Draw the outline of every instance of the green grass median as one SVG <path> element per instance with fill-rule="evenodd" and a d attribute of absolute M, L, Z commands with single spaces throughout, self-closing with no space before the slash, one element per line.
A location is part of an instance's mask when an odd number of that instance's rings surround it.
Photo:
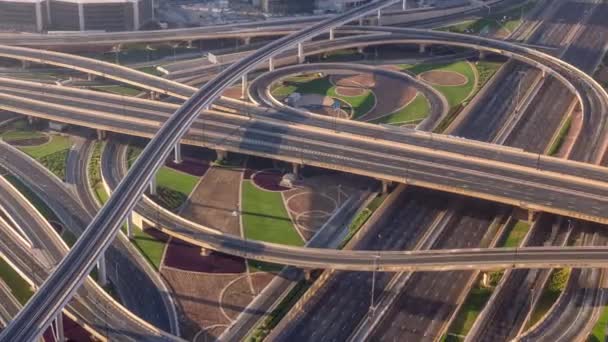
<path fill-rule="evenodd" d="M 301 94 L 315 94 L 322 95 L 338 99 L 345 102 L 353 108 L 355 118 L 359 117 L 369 112 L 375 105 L 376 99 L 373 93 L 367 89 L 363 94 L 355 96 L 347 96 L 336 94 L 336 87 L 333 85 L 328 76 L 324 76 L 320 77 L 315 74 L 311 74 L 292 77 L 284 81 L 282 85 L 275 86 L 272 90 L 272 95 L 281 100 L 293 93 L 297 92 Z"/>
<path fill-rule="evenodd" d="M 243 223 L 246 239 L 257 240 L 295 246 L 303 246 L 304 242 L 296 230 L 290 218 L 284 205 L 282 197 L 279 192 L 271 192 L 262 190 L 251 183 L 252 182 L 247 180 L 242 182 L 242 213 Z"/>

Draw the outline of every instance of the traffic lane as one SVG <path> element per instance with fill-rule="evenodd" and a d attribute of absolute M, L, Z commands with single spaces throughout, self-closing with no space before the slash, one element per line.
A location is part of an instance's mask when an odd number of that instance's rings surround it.
<path fill-rule="evenodd" d="M 383 320 L 375 327 L 373 332 L 370 336 L 370 340 L 392 340 L 401 336 L 402 339 L 420 341 L 436 339 L 449 318 L 450 314 L 456 307 L 457 301 L 467 289 L 467 285 L 475 274 L 471 272 L 415 272 L 412 276 L 399 296 L 385 315 Z M 477 210 L 475 206 L 470 209 L 460 210 L 457 213 L 458 220 L 452 222 L 435 243 L 432 249 L 470 248 L 479 247 L 483 237 L 487 232 L 493 218 L 497 211 L 497 207 L 484 205 Z"/>
<path fill-rule="evenodd" d="M 407 142 L 429 148 L 445 149 L 448 146 L 448 151 L 466 155 L 475 155 L 475 152 L 479 151 L 478 156 L 485 158 L 504 161 L 541 169 L 554 172 L 570 174 L 579 174 L 583 171 L 582 176 L 604 180 L 606 176 L 606 172 L 601 169 L 586 167 L 575 165 L 576 169 L 574 171 L 572 165 L 565 164 L 555 158 L 538 158 L 537 156 L 529 155 L 520 156 L 506 151 L 502 152 L 499 150 L 494 149 L 490 151 L 481 149 L 474 146 L 463 144 L 455 145 L 456 149 L 452 148 L 451 143 L 444 144 L 443 140 L 436 138 L 434 142 L 432 136 L 426 136 L 418 134 L 407 135 L 416 138 Z M 51 103 L 62 104 L 68 104 L 79 107 L 86 106 L 91 110 L 98 110 L 102 112 L 108 111 L 116 115 L 120 115 L 145 120 L 159 120 L 164 121 L 170 115 L 171 109 L 164 108 L 162 109 L 166 115 L 161 115 L 162 111 L 151 111 L 135 109 L 130 106 L 126 106 L 124 102 L 111 105 L 107 105 L 103 103 L 85 103 L 85 99 L 77 100 L 73 100 L 69 98 L 47 96 L 43 94 L 37 93 L 39 100 L 47 101 Z M 9 92 L 18 95 L 19 90 L 10 90 Z M 161 109 L 162 105 L 158 105 L 157 110 Z M 135 103 L 132 105 L 139 105 L 139 103 Z"/>
<path fill-rule="evenodd" d="M 592 193 L 599 196 L 604 196 L 602 189 L 586 186 L 579 184 L 575 184 L 575 188 L 570 188 L 566 193 L 564 189 L 572 185 L 567 182 L 557 181 L 543 177 L 531 179 L 529 174 L 515 172 L 510 170 L 507 172 L 501 169 L 492 168 L 492 165 L 488 168 L 452 160 L 448 164 L 452 167 L 447 171 L 449 175 L 457 176 L 459 173 L 455 173 L 453 167 L 461 167 L 465 169 L 467 173 L 471 173 L 478 178 L 478 182 L 473 182 L 470 178 L 466 180 L 474 187 L 483 182 L 492 184 L 505 182 L 508 186 L 513 187 L 522 188 L 522 184 L 521 179 L 528 179 L 529 182 L 538 182 L 539 185 L 527 183 L 525 187 L 530 186 L 535 190 L 528 192 L 524 196 L 511 197 L 527 202 L 534 200 L 545 205 L 555 206 L 560 205 L 560 209 L 569 210 L 577 209 L 577 203 L 582 205 L 583 201 L 573 199 L 586 196 L 577 196 L 581 191 Z M 407 176 L 411 181 L 420 180 L 418 171 L 420 167 L 425 168 L 432 165 L 439 173 L 444 175 L 446 166 L 439 166 L 439 160 L 435 159 L 424 154 L 416 154 L 409 152 L 405 153 L 401 151 L 391 153 L 405 155 L 401 160 L 396 160 L 394 155 L 388 156 L 389 160 L 381 159 L 379 154 L 376 153 L 374 157 L 364 153 L 355 153 L 351 146 L 345 154 L 349 159 L 348 161 L 354 157 L 361 158 L 364 160 L 373 160 L 377 163 L 383 163 L 379 167 L 384 166 L 384 170 L 367 168 L 367 171 L 384 172 L 383 174 L 394 176 L 405 179 Z M 211 122 L 206 124 L 200 124 L 201 134 L 192 134 L 190 137 L 201 142 L 212 146 L 216 144 L 227 144 L 229 141 L 232 146 L 243 148 L 236 142 L 231 140 L 243 130 L 240 125 L 237 127 L 231 127 L 227 130 L 223 126 L 224 132 L 220 131 L 218 127 L 214 128 L 214 135 L 217 131 L 225 135 L 216 141 L 209 140 L 210 133 L 206 133 L 204 130 L 214 126 Z M 254 132 L 250 129 L 246 129 L 246 134 L 249 140 L 258 139 L 266 145 L 263 152 L 268 153 L 274 153 L 273 148 L 268 146 L 268 141 L 273 139 L 284 146 L 293 137 L 279 136 L 270 137 L 267 135 L 261 136 L 259 132 Z M 330 146 L 298 143 L 295 150 L 290 151 L 291 157 L 298 157 L 297 148 L 316 151 L 332 157 L 346 152 L 341 151 L 337 151 Z M 598 215 L 602 206 L 600 200 L 593 198 L 585 198 L 585 210 L 580 212 L 594 215 Z M 332 141 L 334 147 L 344 150 L 344 146 L 354 145 L 350 140 L 339 137 L 329 137 Z M 542 189 L 548 196 L 548 200 L 546 197 L 539 201 L 537 194 L 531 193 Z M 516 188 L 506 192 L 502 187 L 501 191 L 492 193 L 500 193 L 504 195 L 511 193 L 517 192 Z M 97 124 L 110 124 L 111 120 L 97 120 Z M 121 122 L 118 132 L 125 132 L 125 124 Z M 315 132 L 303 132 L 314 140 Z M 345 166 L 353 166 L 342 161 L 335 164 Z M 391 172 L 387 172 L 386 165 L 387 163 L 392 166 Z M 488 193 L 488 186 L 481 186 L 482 191 Z M 357 143 L 363 145 L 367 145 L 370 143 L 362 140 Z M 382 151 L 390 151 L 390 147 L 382 146 Z M 471 186 L 467 184 L 464 186 L 460 186 L 459 189 L 467 189 Z M 329 163 L 339 161 L 335 158 L 329 160 Z M 545 183 L 549 184 L 554 188 L 546 188 Z M 509 179 L 499 179 L 499 177 L 509 177 Z M 456 179 L 448 179 L 450 184 Z M 293 135 L 292 131 L 282 131 L 282 133 L 288 132 Z M 199 124 L 195 123 L 193 128 L 197 128 Z M 266 129 L 261 123 L 255 123 Z M 414 156 L 421 160 L 412 160 Z M 447 161 L 441 160 L 441 163 L 447 164 Z M 79 122 L 87 122 L 86 118 Z M 255 152 L 255 148 L 248 147 Z M 323 161 L 318 158 L 314 158 L 318 161 Z M 313 160 L 307 155 L 308 160 Z M 343 160 L 347 157 L 340 156 Z M 516 177 L 521 177 L 517 182 Z M 71 116 L 83 116 L 79 114 Z M 43 107 L 39 110 L 46 110 Z M 423 165 L 420 163 L 428 163 Z"/>
<path fill-rule="evenodd" d="M 420 162 L 431 163 L 435 164 L 440 162 L 455 168 L 467 169 L 473 172 L 482 172 L 502 177 L 525 179 L 529 182 L 533 182 L 554 187 L 564 187 L 570 183 L 557 179 L 530 175 L 529 173 L 510 170 L 497 169 L 490 165 L 479 166 L 475 164 L 471 164 L 464 160 L 445 160 L 414 151 L 404 151 L 390 146 L 382 145 L 379 150 L 388 158 L 400 157 L 405 159 L 406 165 L 402 164 L 403 170 L 396 174 L 403 177 L 404 171 L 415 166 L 411 163 Z M 239 131 L 245 130 L 245 135 L 250 139 L 259 139 L 263 141 L 272 141 L 283 144 L 288 140 L 296 136 L 314 140 L 319 133 L 306 131 L 298 131 L 288 128 L 257 122 L 251 123 L 244 129 L 242 118 L 238 118 L 242 121 L 225 130 L 226 136 L 240 134 Z M 353 147 L 359 147 L 363 151 L 367 148 L 371 151 L 377 150 L 379 146 L 373 146 L 373 141 L 364 141 L 360 140 L 354 142 L 346 137 L 325 135 L 321 138 L 332 143 L 338 148 L 347 149 L 343 146 L 352 146 L 349 150 L 353 152 Z M 597 187 L 584 184 L 572 184 L 570 189 L 561 192 L 570 195 L 582 192 L 599 196 L 605 196 L 605 191 Z M 220 132 L 220 128 L 211 122 L 204 123 L 204 115 L 203 122 L 198 122 L 193 125 L 194 129 L 201 128 L 201 141 L 204 137 L 204 130 L 212 128 L 214 132 Z M 85 114 L 71 114 L 71 119 L 81 122 L 90 120 Z M 40 111 L 47 110 L 44 105 L 27 104 L 30 109 Z M 261 130 L 273 131 L 288 135 L 289 137 L 278 136 L 278 133 L 272 133 L 276 136 L 269 136 Z M 381 163 L 380 155 L 376 152 L 375 157 L 365 156 L 359 156 Z M 219 115 L 220 120 L 227 122 L 237 119 L 234 117 Z M 335 151 L 322 150 L 328 146 L 318 146 L 317 151 L 329 153 L 344 153 Z M 106 124 L 110 125 L 111 120 L 96 120 L 96 124 L 101 125 Z M 10 102 L 6 105 L 19 105 L 19 100 Z M 123 123 L 119 131 L 125 131 Z M 590 211 L 598 211 L 592 206 Z M 311 146 L 301 146 L 307 148 Z"/>
<path fill-rule="evenodd" d="M 169 329 L 170 325 L 168 315 L 162 298 L 156 286 L 129 253 L 121 240 L 117 239 L 106 254 L 106 262 L 110 271 L 108 276 L 114 285 L 121 299 L 127 308 L 144 319 L 158 326 Z M 5 144 L 0 144 L 0 164 L 16 177 L 36 192 L 71 231 L 78 235 L 78 229 L 82 229 L 90 219 L 80 204 L 70 192 L 42 169 L 40 165 L 25 157 L 19 152 Z M 22 170 L 29 170 L 23 173 Z"/>
<path fill-rule="evenodd" d="M 281 331 L 277 340 L 319 339 L 325 341 L 333 341 L 346 340 L 361 320 L 368 312 L 371 300 L 372 278 L 375 277 L 374 294 L 376 299 L 381 298 L 385 287 L 393 277 L 393 273 L 380 273 L 376 274 L 347 272 L 337 272 L 306 306 L 306 310 Z M 424 198 L 428 198 L 424 191 L 406 190 L 395 205 L 398 210 L 393 210 L 387 213 L 387 217 L 379 224 L 372 228 L 354 248 L 366 247 L 380 250 L 403 249 L 412 249 L 427 227 L 444 208 L 444 202 L 435 200 L 425 203 Z"/>

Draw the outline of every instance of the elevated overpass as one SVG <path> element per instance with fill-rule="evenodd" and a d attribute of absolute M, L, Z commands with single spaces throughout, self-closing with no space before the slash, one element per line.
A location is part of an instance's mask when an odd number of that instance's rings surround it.
<path fill-rule="evenodd" d="M 195 123 L 192 133 L 183 141 L 190 144 L 271 157 L 299 164 L 308 164 L 356 173 L 384 180 L 400 182 L 492 200 L 532 210 L 543 211 L 604 223 L 607 218 L 602 216 L 604 194 L 598 192 L 606 177 L 604 169 L 497 146 L 432 134 L 332 119 L 283 108 L 268 110 L 222 100 L 217 105 L 244 113 L 259 113 L 255 120 L 245 120 L 217 113 L 203 117 L 206 122 Z M 542 57 L 547 62 L 540 67 L 556 76 L 578 94 L 588 116 L 592 103 L 605 100 L 604 93 L 582 91 L 598 87 L 587 75 L 550 56 L 508 43 L 466 36 L 417 30 L 385 29 L 410 32 L 415 38 L 403 38 L 387 33 L 382 40 L 375 36 L 348 37 L 338 40 L 338 45 L 372 42 L 378 44 L 389 42 L 430 42 L 483 48 L 516 57 L 537 66 Z M 20 97 L 2 95 L 4 99 L 4 108 L 54 120 L 147 137 L 151 137 L 167 116 L 139 113 L 137 117 L 125 118 L 125 107 L 115 104 L 113 108 L 84 111 L 78 108 L 65 106 L 74 96 L 54 99 L 46 95 L 55 88 L 48 86 L 38 94 L 32 94 L 44 100 L 38 102 Z M 97 73 L 103 70 L 110 77 L 157 89 L 165 85 L 173 87 L 172 93 L 181 97 L 192 91 L 190 87 L 133 71 L 129 69 L 122 75 L 123 68 L 75 56 L 73 62 L 86 65 L 83 69 L 95 68 Z M 552 192 L 544 186 L 539 178 L 533 179 L 541 183 L 532 183 L 527 179 L 532 175 L 551 175 Z M 601 186 L 589 192 L 580 186 L 590 182 Z M 51 53 L 42 57 L 54 62 L 64 54 Z M 345 160 L 334 156 L 347 156 L 361 152 L 358 157 Z M 356 152 L 344 150 L 343 146 L 355 146 L 361 149 Z M 311 153 L 309 142 L 314 142 L 317 154 Z M 322 160 L 321 156 L 335 157 L 332 163 Z M 576 180 L 569 185 L 561 184 L 562 179 Z M 290 132 L 284 137 L 268 132 Z M 400 158 L 399 162 L 389 155 L 394 151 Z M 468 161 L 461 165 L 462 156 L 467 156 Z M 263 138 L 274 143 L 264 145 Z M 517 184 L 518 191 L 508 190 Z M 292 68 L 310 68 L 308 65 Z M 372 163 L 370 155 L 377 159 Z M 284 124 L 275 119 L 289 122 Z M 384 28 L 370 28 L 375 31 Z"/>
<path fill-rule="evenodd" d="M 206 84 L 168 119 L 142 153 L 127 176 L 87 228 L 84 233 L 68 254 L 18 315 L 0 335 L 1 341 L 30 341 L 39 337 L 44 330 L 64 307 L 85 279 L 97 260 L 114 239 L 124 221 L 143 193 L 145 188 L 171 151 L 182 135 L 186 133 L 202 109 L 209 107 L 222 91 L 248 71 L 256 64 L 284 50 L 290 46 L 311 38 L 325 31 L 395 3 L 395 0 L 380 0 L 363 5 L 344 14 L 320 23 L 269 44 L 251 56 L 230 67 L 220 74 L 217 79 Z"/>
<path fill-rule="evenodd" d="M 219 78 L 206 85 L 168 120 L 137 161 L 132 170 L 118 186 L 115 193 L 71 252 L 48 281 L 9 328 L 1 336 L 5 338 L 17 336 L 28 340 L 28 334 L 37 334 L 33 330 L 43 329 L 57 311 L 61 309 L 93 264 L 95 260 L 113 238 L 125 218 L 133 208 L 156 169 L 160 166 L 180 137 L 184 135 L 200 111 L 208 106 L 224 89 L 259 62 L 285 48 L 284 44 L 300 41 L 341 22 L 353 19 L 346 16 L 273 43 L 242 62 L 236 64 L 222 73 Z M 253 145 L 271 149 L 272 155 L 284 155 L 298 162 L 334 163 L 348 161 L 350 168 L 358 167 L 371 173 L 391 169 L 400 169 L 395 177 L 408 182 L 411 164 L 423 167 L 413 173 L 433 176 L 438 168 L 445 168 L 444 159 L 463 165 L 471 162 L 471 158 L 457 153 L 417 146 L 398 146 L 393 142 L 379 141 L 350 133 L 336 134 L 318 127 L 305 127 L 273 121 L 265 121 L 232 115 L 230 119 L 243 121 L 235 127 L 228 121 L 222 121 L 217 126 L 220 138 L 201 129 L 205 135 L 199 139 L 215 146 L 220 143 L 233 144 L 236 149 L 249 148 Z M 517 267 L 546 264 L 547 258 L 570 266 L 576 263 L 595 265 L 605 261 L 605 251 L 594 249 L 587 252 L 566 250 L 561 258 L 550 250 L 524 250 L 486 251 L 440 251 L 440 255 L 419 255 L 401 252 L 394 253 L 370 251 L 351 254 L 347 252 L 306 249 L 296 249 L 251 241 L 243 241 L 239 238 L 202 231 L 200 238 L 208 247 L 248 257 L 304 267 L 330 267 L 343 269 L 386 270 L 396 267 L 423 267 L 429 269 L 439 269 L 438 259 L 444 267 L 501 267 L 511 263 Z M 491 183 L 503 179 L 505 170 L 518 177 L 505 180 L 520 186 L 541 189 L 545 195 L 553 191 L 562 196 L 565 191 L 599 203 L 605 201 L 604 169 L 577 163 L 558 161 L 548 158 L 547 166 L 569 169 L 566 165 L 575 165 L 575 169 L 594 176 L 588 179 L 562 172 L 536 170 L 531 166 L 522 167 L 499 161 L 475 158 L 474 162 L 491 169 L 481 171 L 469 165 L 461 169 L 449 167 L 458 172 L 470 172 L 470 184 L 485 179 Z M 340 158 L 335 154 L 337 146 L 352 146 L 349 142 L 356 142 L 356 149 L 380 146 L 386 160 L 374 160 L 366 151 L 354 151 L 354 157 Z M 436 141 L 450 141 L 450 146 L 463 146 L 487 153 L 491 149 L 490 145 L 468 142 L 451 138 L 434 136 L 440 140 L 427 141 L 428 146 L 437 147 Z M 528 163 L 530 155 L 520 151 L 500 150 L 498 155 L 517 156 Z M 360 11 L 374 11 L 377 5 L 385 5 L 391 1 L 380 1 L 361 7 Z M 396 136 L 408 136 L 423 142 L 418 133 L 397 131 Z M 238 134 L 245 132 L 246 141 L 237 136 L 233 139 L 222 127 Z M 444 262 L 450 255 L 455 253 L 458 258 L 451 264 Z M 321 144 L 328 145 L 325 139 L 333 139 L 328 149 L 321 148 Z M 322 136 L 322 142 L 314 141 L 314 136 Z M 315 152 L 304 157 L 304 149 Z M 225 120 L 228 115 L 222 114 L 216 120 Z M 522 184 L 521 175 L 530 180 Z M 366 127 L 352 122 L 353 127 Z M 266 146 L 258 142 L 271 141 Z M 575 252 L 583 257 L 574 257 Z M 477 261 L 486 256 L 486 261 Z M 263 148 L 261 154 L 268 154 Z"/>
<path fill-rule="evenodd" d="M 61 32 L 46 34 L 18 33 L 0 33 L 0 44 L 19 46 L 63 47 L 113 45 L 140 43 L 153 43 L 179 41 L 186 41 L 225 38 L 243 38 L 277 36 L 285 35 L 307 26 L 329 18 L 328 15 L 275 19 L 245 23 L 176 29 L 144 31 L 105 32 Z M 484 7 L 478 4 L 440 7 L 441 8 L 428 8 L 404 11 L 403 10 L 387 9 L 384 16 L 409 16 L 404 20 L 408 25 L 431 23 L 439 18 L 444 22 L 453 18 L 461 19 L 465 16 L 487 11 L 486 5 L 497 11 L 506 7 L 523 3 L 525 0 L 490 0 Z"/>

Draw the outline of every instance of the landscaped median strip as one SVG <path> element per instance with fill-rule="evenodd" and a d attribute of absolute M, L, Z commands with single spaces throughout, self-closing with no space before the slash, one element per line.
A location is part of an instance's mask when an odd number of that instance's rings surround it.
<path fill-rule="evenodd" d="M 2 139 L 10 143 L 17 145 L 16 147 L 38 161 L 62 180 L 65 178 L 65 170 L 67 158 L 71 144 L 69 137 L 61 135 L 30 130 L 26 128 L 17 126 L 17 130 L 5 132 L 1 135 Z M 19 146 L 19 141 L 23 141 L 35 139 L 40 139 L 48 136 L 49 141 L 39 145 L 29 146 Z"/>
<path fill-rule="evenodd" d="M 494 289 L 500 281 L 503 275 L 503 271 L 495 271 L 487 274 L 488 283 L 484 284 L 479 280 L 471 290 L 468 295 L 450 326 L 446 334 L 441 341 L 451 342 L 462 341 L 466 336 L 472 327 L 477 318 L 492 295 Z M 526 222 L 518 221 L 512 225 L 508 232 L 504 242 L 496 247 L 512 247 L 519 246 L 530 229 L 530 225 Z"/>
<path fill-rule="evenodd" d="M 301 279 L 285 296 L 269 315 L 264 318 L 246 338 L 246 342 L 256 342 L 263 341 L 277 325 L 303 297 L 312 286 L 322 286 L 314 283 L 319 279 L 318 274 L 314 274 L 308 279 Z M 345 247 L 368 221 L 373 214 L 384 202 L 388 195 L 383 195 L 375 198 L 362 210 L 358 214 L 351 222 L 349 226 L 349 232 L 342 242 L 337 248 L 341 249 Z M 327 279 L 329 273 L 322 273 L 321 279 Z"/>

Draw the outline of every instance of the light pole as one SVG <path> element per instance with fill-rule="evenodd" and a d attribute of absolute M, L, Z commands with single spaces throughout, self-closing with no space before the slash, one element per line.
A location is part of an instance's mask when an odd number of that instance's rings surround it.
<path fill-rule="evenodd" d="M 375 297 L 375 282 L 376 272 L 378 265 L 378 260 L 380 257 L 380 255 L 375 255 L 374 257 L 374 261 L 372 277 L 372 283 L 370 296 L 371 298 L 370 302 L 370 306 L 369 313 L 370 311 L 370 316 L 373 316 L 375 313 L 375 305 L 374 301 Z"/>

